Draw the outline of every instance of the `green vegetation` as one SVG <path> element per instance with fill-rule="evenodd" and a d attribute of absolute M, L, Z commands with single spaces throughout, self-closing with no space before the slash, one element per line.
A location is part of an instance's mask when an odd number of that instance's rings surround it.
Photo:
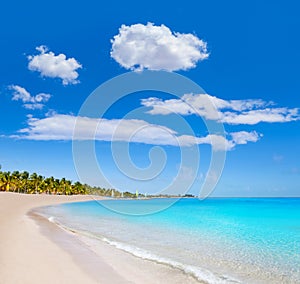
<path fill-rule="evenodd" d="M 117 198 L 137 198 L 136 194 L 127 191 L 125 192 L 121 192 L 115 189 L 107 189 L 99 187 L 92 187 L 86 184 L 82 185 L 85 187 L 87 194 L 103 196 L 107 196 Z M 144 197 L 144 195 L 140 194 L 139 197 Z"/>
<path fill-rule="evenodd" d="M 0 166 L 0 191 L 6 191 L 30 194 L 45 194 L 68 195 L 86 194 L 93 195 L 104 196 L 116 198 L 155 198 L 174 197 L 178 197 L 178 195 L 146 195 L 142 194 L 137 191 L 137 189 L 135 193 L 128 192 L 130 191 L 121 192 L 115 189 L 107 189 L 99 187 L 93 187 L 86 184 L 82 184 L 78 181 L 74 183 L 71 181 L 64 178 L 58 179 L 52 176 L 46 178 L 36 173 L 29 174 L 27 171 L 21 172 L 18 171 L 10 172 L 1 171 L 1 164 Z M 187 194 L 182 197 L 194 197 L 193 195 Z"/>
<path fill-rule="evenodd" d="M 97 187 L 92 187 L 86 184 L 82 184 L 78 181 L 74 183 L 71 181 L 64 178 L 58 179 L 51 177 L 46 178 L 36 173 L 29 174 L 27 171 L 21 172 L 17 171 L 11 172 L 6 172 L 0 171 L 0 191 L 6 191 L 30 194 L 47 194 L 66 195 L 87 194 L 103 196 L 107 196 L 117 198 L 137 198 L 137 195 L 135 193 L 131 193 L 127 191 L 123 193 L 114 189 L 108 189 Z M 144 197 L 141 193 L 138 197 Z"/>
<path fill-rule="evenodd" d="M 46 178 L 36 173 L 29 174 L 27 171 L 22 172 L 16 171 L 12 172 L 4 172 L 0 171 L 0 191 L 9 191 L 13 192 L 33 194 L 34 193 L 43 194 L 41 193 L 50 194 L 68 195 L 81 194 L 87 194 L 87 191 L 84 185 L 79 182 L 72 183 L 71 181 L 64 178 L 58 179 L 51 177 Z"/>

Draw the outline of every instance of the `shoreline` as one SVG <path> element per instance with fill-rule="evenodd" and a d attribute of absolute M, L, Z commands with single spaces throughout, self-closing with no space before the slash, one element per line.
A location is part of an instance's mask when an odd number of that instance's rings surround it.
<path fill-rule="evenodd" d="M 32 195 L 0 192 L 0 221 L 3 232 L 0 237 L 0 272 L 1 276 L 0 283 L 6 284 L 15 283 L 111 283 L 201 283 L 194 278 L 180 270 L 166 265 L 139 258 L 98 240 L 96 249 L 86 244 L 74 233 L 64 230 L 54 223 L 34 212 L 39 207 L 70 202 L 80 202 L 94 200 L 90 195 L 75 195 L 71 196 L 57 195 Z"/>

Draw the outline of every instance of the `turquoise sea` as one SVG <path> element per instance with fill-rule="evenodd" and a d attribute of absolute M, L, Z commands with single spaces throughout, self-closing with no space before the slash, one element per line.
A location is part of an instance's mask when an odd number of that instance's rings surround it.
<path fill-rule="evenodd" d="M 52 206 L 42 208 L 38 211 L 50 220 L 65 228 L 70 229 L 93 239 L 93 245 L 103 241 L 142 258 L 148 259 L 176 267 L 207 283 L 300 283 L 300 199 L 294 198 L 232 198 L 200 200 L 196 199 L 182 199 L 169 206 L 170 199 L 128 200 L 117 200 L 93 201 Z M 166 209 L 147 215 L 131 215 L 117 213 L 107 208 L 118 208 L 124 213 L 124 208 L 133 212 L 142 208 L 149 208 Z"/>

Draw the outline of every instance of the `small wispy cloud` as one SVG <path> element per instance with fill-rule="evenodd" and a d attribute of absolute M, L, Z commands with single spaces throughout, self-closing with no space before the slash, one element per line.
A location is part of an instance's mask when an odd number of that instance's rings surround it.
<path fill-rule="evenodd" d="M 111 41 L 112 45 L 111 53 L 111 57 L 119 63 L 123 68 L 134 70 L 141 70 L 145 69 L 152 70 L 163 70 L 167 71 L 186 70 L 195 67 L 197 62 L 208 58 L 209 54 L 207 50 L 207 43 L 192 34 L 184 34 L 176 32 L 172 32 L 169 28 L 164 25 L 156 26 L 149 22 L 147 25 L 139 24 L 135 24 L 130 26 L 122 25 L 119 30 L 119 34 L 115 36 Z"/>
<path fill-rule="evenodd" d="M 252 125 L 257 124 L 262 122 L 269 123 L 273 123 L 278 122 L 282 123 L 287 122 L 296 121 L 300 119 L 300 114 L 298 108 L 289 109 L 289 108 L 284 107 L 282 108 L 271 108 L 252 110 L 240 113 L 227 112 L 223 113 L 222 117 L 220 121 L 224 123 L 233 124 L 245 124 Z"/>
<path fill-rule="evenodd" d="M 298 167 L 294 167 L 290 169 L 290 173 L 294 174 L 298 174 L 296 175 L 300 174 L 300 168 Z"/>
<path fill-rule="evenodd" d="M 72 84 L 76 84 L 80 82 L 77 79 L 79 75 L 77 70 L 83 67 L 75 58 L 67 58 L 65 54 L 61 53 L 62 54 L 55 55 L 52 51 L 48 51 L 47 47 L 43 45 L 35 48 L 40 54 L 28 56 L 29 63 L 28 64 L 28 69 L 32 71 L 36 71 L 40 72 L 41 76 L 45 77 L 56 78 L 60 78 L 64 85 Z"/>
<path fill-rule="evenodd" d="M 279 154 L 275 153 L 272 158 L 274 162 L 279 163 L 284 159 L 284 156 Z"/>
<path fill-rule="evenodd" d="M 19 101 L 23 102 L 23 106 L 24 108 L 32 110 L 37 109 L 41 109 L 44 107 L 44 103 L 46 103 L 51 97 L 51 95 L 49 94 L 44 93 L 40 93 L 34 96 L 29 93 L 26 89 L 20 86 L 16 85 L 11 85 L 7 88 L 12 91 L 12 100 L 15 101 Z"/>
<path fill-rule="evenodd" d="M 208 120 L 213 120 L 227 124 L 238 125 L 238 124 L 251 125 L 257 124 L 263 122 L 269 123 L 278 122 L 286 122 L 295 121 L 300 119 L 300 113 L 298 108 L 275 107 L 273 102 L 267 102 L 259 99 L 239 100 L 225 100 L 206 94 L 186 94 L 180 99 L 174 99 L 164 100 L 154 97 L 140 100 L 142 105 L 151 108 L 147 113 L 154 115 L 167 115 L 172 113 L 176 113 L 182 115 L 190 115 L 194 114 L 203 117 Z"/>
<path fill-rule="evenodd" d="M 154 145 L 163 145 L 187 147 L 204 144 L 211 145 L 214 151 L 223 151 L 232 150 L 236 145 L 243 144 L 250 142 L 255 142 L 259 139 L 259 135 L 255 133 L 249 133 L 244 131 L 240 133 L 236 132 L 232 134 L 229 133 L 228 138 L 214 134 L 210 134 L 204 137 L 197 137 L 189 135 L 180 135 L 174 130 L 164 126 L 149 123 L 143 120 L 133 119 L 100 119 L 59 114 L 54 113 L 47 117 L 38 119 L 31 116 L 28 116 L 27 127 L 20 130 L 18 134 L 13 136 L 13 138 L 35 140 L 87 140 L 110 141 L 119 141 L 135 143 L 140 143 Z M 77 130 L 74 132 L 75 126 Z"/>

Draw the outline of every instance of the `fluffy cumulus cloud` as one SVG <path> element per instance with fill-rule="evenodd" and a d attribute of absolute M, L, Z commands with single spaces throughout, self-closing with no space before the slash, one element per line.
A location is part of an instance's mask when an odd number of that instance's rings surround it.
<path fill-rule="evenodd" d="M 12 100 L 15 101 L 19 101 L 23 102 L 23 107 L 33 110 L 36 109 L 41 109 L 44 107 L 44 103 L 45 103 L 51 98 L 51 94 L 42 93 L 36 94 L 38 95 L 33 96 L 24 88 L 20 86 L 16 85 L 12 85 L 8 87 L 12 92 Z"/>
<path fill-rule="evenodd" d="M 206 144 L 211 145 L 214 151 L 226 150 L 230 150 L 239 144 L 245 144 L 248 142 L 256 142 L 260 137 L 254 133 L 240 132 L 227 135 L 234 139 L 229 139 L 220 135 L 210 134 L 204 137 L 197 137 L 189 135 L 180 135 L 175 131 L 167 127 L 149 123 L 143 120 L 131 119 L 99 119 L 84 117 L 77 117 L 72 115 L 52 114 L 47 117 L 39 119 L 31 116 L 28 119 L 26 128 L 20 130 L 18 135 L 13 136 L 14 138 L 35 140 L 88 140 L 111 141 L 120 141 L 149 144 L 152 145 L 164 145 L 188 147 L 195 145 Z M 76 132 L 73 131 L 76 125 Z"/>
<path fill-rule="evenodd" d="M 57 78 L 61 79 L 64 85 L 75 84 L 79 82 L 77 79 L 79 75 L 77 70 L 83 67 L 75 58 L 67 58 L 65 54 L 61 54 L 55 55 L 53 52 L 49 51 L 47 47 L 42 45 L 43 46 L 36 47 L 36 50 L 40 53 L 36 55 L 31 55 L 27 57 L 29 61 L 28 66 L 29 70 L 36 71 L 40 72 L 43 77 Z"/>
<path fill-rule="evenodd" d="M 252 125 L 264 122 L 268 123 L 279 122 L 286 122 L 295 121 L 300 119 L 300 112 L 298 108 L 275 107 L 273 102 L 266 102 L 262 100 L 248 99 L 250 100 L 225 100 L 206 94 L 186 94 L 180 99 L 174 99 L 164 100 L 154 97 L 141 100 L 142 105 L 150 108 L 149 113 L 155 115 L 167 115 L 172 113 L 176 113 L 182 115 L 187 115 L 196 114 L 208 120 L 213 120 L 234 125 L 242 124 L 247 125 Z"/>
<path fill-rule="evenodd" d="M 122 66 L 127 69 L 136 70 L 141 70 L 145 69 L 154 70 L 164 70 L 168 71 L 185 70 L 195 67 L 197 62 L 205 59 L 209 56 L 206 42 L 191 34 L 184 34 L 176 32 L 172 32 L 166 25 L 156 26 L 150 22 L 147 25 L 139 24 L 135 24 L 130 26 L 122 25 L 119 30 L 119 34 L 115 36 L 111 41 L 112 45 L 111 53 L 111 57 L 117 61 Z"/>

